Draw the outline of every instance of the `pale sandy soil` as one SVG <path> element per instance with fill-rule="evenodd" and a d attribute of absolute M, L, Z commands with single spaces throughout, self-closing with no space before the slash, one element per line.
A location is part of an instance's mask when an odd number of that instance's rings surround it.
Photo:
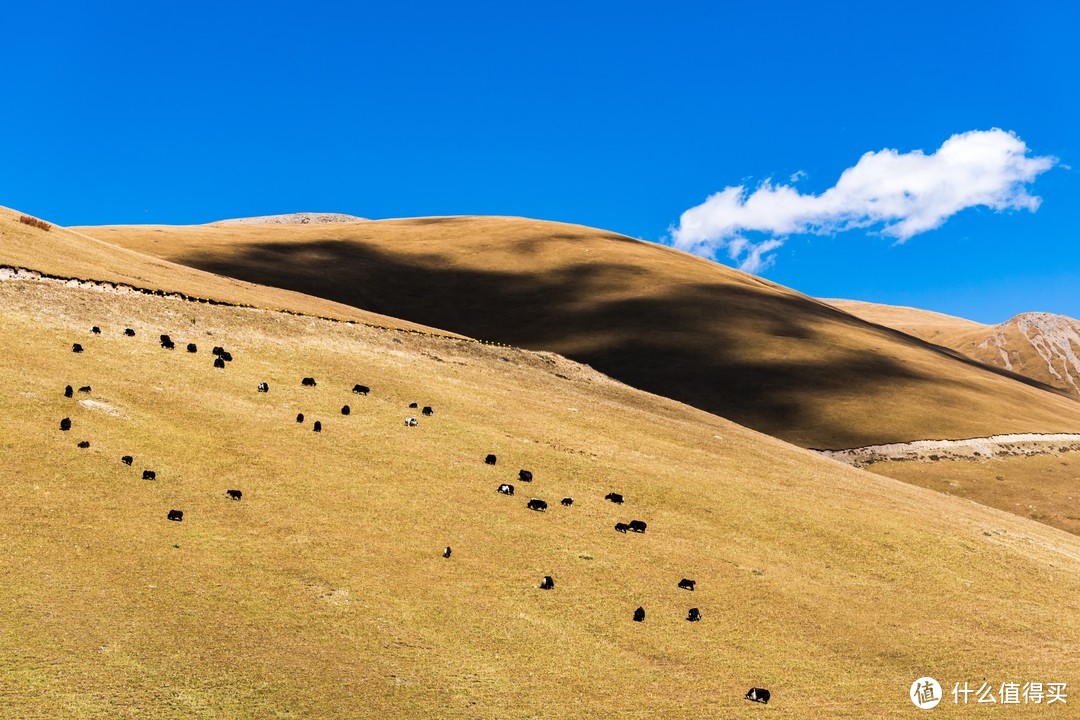
<path fill-rule="evenodd" d="M 903 443 L 892 443 L 840 450 L 821 450 L 823 455 L 857 467 L 888 460 L 910 460 L 969 459 L 1038 455 L 1076 450 L 1080 450 L 1080 434 L 1065 433 L 1051 434 L 1027 433 L 1015 433 L 957 440 L 925 440 Z"/>
<path fill-rule="evenodd" d="M 295 213 L 253 217 L 222 220 L 217 222 L 224 224 L 257 225 L 262 224 L 311 224 L 367 221 L 366 218 L 346 214 L 334 213 L 301 212 Z"/>

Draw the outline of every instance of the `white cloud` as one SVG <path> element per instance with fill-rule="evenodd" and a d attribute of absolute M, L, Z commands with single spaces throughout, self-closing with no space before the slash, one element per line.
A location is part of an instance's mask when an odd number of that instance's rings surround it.
<path fill-rule="evenodd" d="M 1053 156 L 1028 156 L 1028 147 L 1014 133 L 996 129 L 955 134 L 930 156 L 919 150 L 904 153 L 889 149 L 864 154 L 854 166 L 844 171 L 835 185 L 819 195 L 801 193 L 794 187 L 766 180 L 751 193 L 745 185 L 727 187 L 681 215 L 678 226 L 670 229 L 668 242 L 676 248 L 715 259 L 723 250 L 747 272 L 760 272 L 771 265 L 786 236 L 799 233 L 828 234 L 856 228 L 874 228 L 902 243 L 914 235 L 940 227 L 949 217 L 968 207 L 985 206 L 997 211 L 1024 209 L 1034 212 L 1042 200 L 1028 193 L 1026 185 L 1058 162 Z M 759 239 L 748 238 L 747 232 L 764 236 Z M 805 174 L 792 175 L 793 184 Z"/>

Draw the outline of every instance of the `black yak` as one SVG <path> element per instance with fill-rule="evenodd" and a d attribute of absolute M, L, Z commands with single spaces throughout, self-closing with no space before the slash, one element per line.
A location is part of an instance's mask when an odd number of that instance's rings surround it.
<path fill-rule="evenodd" d="M 767 704 L 772 694 L 767 689 L 759 688 L 752 688 L 746 693 L 745 698 L 752 701 Z"/>

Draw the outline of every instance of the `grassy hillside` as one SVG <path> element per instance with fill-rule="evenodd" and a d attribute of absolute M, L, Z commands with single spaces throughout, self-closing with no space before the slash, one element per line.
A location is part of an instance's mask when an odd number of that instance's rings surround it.
<path fill-rule="evenodd" d="M 970 460 L 914 461 L 892 461 L 876 462 L 868 468 L 872 472 L 935 490 L 970 499 L 980 503 L 1049 524 L 1080 536 L 1080 452 Z"/>
<path fill-rule="evenodd" d="M 895 329 L 933 343 L 954 348 L 957 338 L 968 338 L 985 337 L 992 326 L 937 312 L 916 308 L 840 299 L 827 299 L 823 301 L 844 311 L 874 323 Z"/>
<path fill-rule="evenodd" d="M 313 296 L 276 288 L 261 287 L 248 282 L 197 270 L 123 248 L 56 226 L 47 231 L 18 221 L 22 213 L 0 206 L 0 264 L 28 268 L 55 276 L 124 284 L 143 289 L 157 290 L 232 303 L 370 323 L 392 327 L 431 330 L 422 326 Z"/>
<path fill-rule="evenodd" d="M 836 448 L 936 437 L 960 438 L 1007 432 L 1066 432 L 1080 430 L 1080 403 L 915 338 L 864 321 L 788 289 L 671 249 L 579 226 L 511 218 L 450 217 L 322 225 L 280 226 L 222 224 L 190 227 L 138 227 L 85 228 L 80 231 L 135 250 L 224 275 L 295 290 L 420 323 L 524 347 L 556 351 L 639 388 L 676 399 L 806 447 Z"/>
<path fill-rule="evenodd" d="M 923 310 L 854 301 L 830 300 L 831 304 L 871 322 L 878 323 L 953 349 L 979 361 L 1018 373 L 1076 396 L 1080 395 L 1080 321 L 1065 316 L 1042 312 L 1024 313 L 997 325 L 986 325 Z"/>
<path fill-rule="evenodd" d="M 1080 538 L 1024 519 L 850 468 L 672 401 L 635 391 L 558 357 L 255 310 L 178 303 L 143 295 L 115 295 L 28 281 L 0 283 L 0 447 L 0 541 L 6 561 L 0 566 L 0 716 L 24 718 L 506 718 L 651 717 L 910 718 L 908 687 L 928 673 L 948 687 L 963 680 L 1075 682 L 1080 666 Z M 1063 717 L 1064 707 L 1009 707 L 1008 717 Z M 409 401 L 435 406 L 436 415 L 405 428 Z M 753 684 L 773 691 L 769 706 L 752 705 L 740 697 Z M 224 371 L 211 367 L 210 347 L 223 345 L 236 358 Z M 613 524 L 635 518 L 649 522 L 645 535 L 615 533 Z M 934 717 L 975 717 L 975 708 L 957 709 L 949 699 Z M 546 514 L 525 509 L 530 495 L 549 500 Z M 514 481 L 519 467 L 536 473 L 531 486 Z M 627 496 L 622 508 L 602 500 L 613 489 Z M 513 498 L 494 492 L 500 481 L 518 485 Z M 173 352 L 157 346 L 162 331 L 178 342 Z M 682 576 L 698 580 L 694 593 L 676 589 Z M 682 620 L 691 606 L 703 611 L 700 624 Z M 366 398 L 348 392 L 358 381 L 373 388 Z M 555 577 L 554 591 L 536 589 L 543 575 Z M 644 624 L 629 619 L 639 604 L 649 613 Z M 65 384 L 93 388 L 64 399 Z M 183 523 L 167 522 L 169 509 L 184 510 Z M 224 495 L 232 487 L 244 491 L 240 503 Z M 143 468 L 156 470 L 156 481 L 140 480 Z"/>

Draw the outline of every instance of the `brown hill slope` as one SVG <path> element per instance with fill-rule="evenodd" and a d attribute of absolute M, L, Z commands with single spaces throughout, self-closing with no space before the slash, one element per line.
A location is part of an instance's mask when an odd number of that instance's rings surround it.
<path fill-rule="evenodd" d="M 872 324 L 786 288 L 668 248 L 585 227 L 515 218 L 449 217 L 310 226 L 130 226 L 85 228 L 81 231 L 119 245 L 217 273 L 305 293 L 473 336 L 562 353 L 634 386 L 671 397 L 804 446 L 837 448 L 932 437 L 970 437 L 1006 432 L 1066 432 L 1080 430 L 1080 404 L 1003 370 L 996 370 L 913 337 Z"/>
<path fill-rule="evenodd" d="M 415 323 L 382 316 L 370 311 L 285 289 L 264 287 L 226 276 L 216 275 L 104 242 L 54 225 L 48 231 L 19 222 L 22 213 L 0 206 L 0 264 L 25 268 L 60 277 L 124 284 L 139 288 L 213 299 L 229 303 L 363 322 L 395 328 L 431 330 Z"/>
<path fill-rule="evenodd" d="M 855 301 L 829 300 L 831 304 L 871 322 L 878 323 L 956 350 L 982 362 L 1009 370 L 1076 395 L 1080 395 L 1080 321 L 1061 315 L 1039 312 L 1022 313 L 1005 322 L 990 326 L 927 311 Z"/>
<path fill-rule="evenodd" d="M 0 281 L 0 548 L 0 716 L 16 718 L 631 718 L 770 717 L 806 720 L 913 717 L 907 690 L 915 678 L 931 673 L 948 691 L 954 682 L 1069 681 L 1080 671 L 1080 538 L 955 498 L 870 475 L 669 400 L 646 395 L 555 356 L 226 306 L 186 305 L 139 294 L 117 295 L 35 281 Z M 410 400 L 435 406 L 435 415 L 405 428 Z M 612 525 L 635 517 L 649 522 L 645 535 L 616 533 Z M 235 356 L 225 369 L 213 368 L 207 349 L 220 343 Z M 752 685 L 772 690 L 769 706 L 750 705 L 741 696 Z M 1009 707 L 1008 717 L 1048 717 L 1046 706 Z M 946 699 L 934 717 L 975 717 Z M 530 495 L 550 501 L 547 513 L 526 510 Z M 157 334 L 172 334 L 177 350 L 159 348 Z M 494 491 L 501 481 L 518 485 L 513 498 Z M 613 489 L 627 496 L 621 507 L 602 499 Z M 698 580 L 694 593 L 676 588 L 682 576 Z M 531 485 L 515 480 L 522 466 L 536 473 Z M 554 591 L 537 590 L 544 574 L 556 578 Z M 64 384 L 93 388 L 65 399 Z M 689 607 L 701 608 L 702 622 L 684 621 Z M 372 387 L 367 397 L 349 392 L 356 381 Z M 630 619 L 639 604 L 648 611 L 644 624 Z M 169 509 L 184 510 L 183 522 L 167 522 Z"/>

